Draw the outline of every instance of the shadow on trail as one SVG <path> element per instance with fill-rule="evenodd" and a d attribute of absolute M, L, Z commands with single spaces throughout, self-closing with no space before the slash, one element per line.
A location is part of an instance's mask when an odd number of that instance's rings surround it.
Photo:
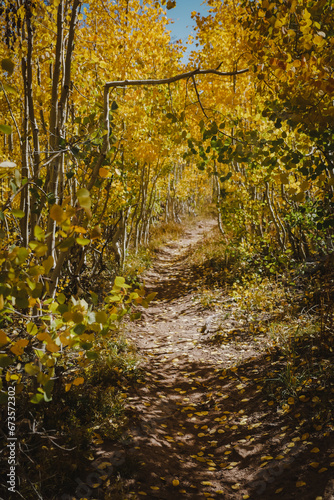
<path fill-rule="evenodd" d="M 160 300 L 169 301 L 175 300 L 188 295 L 198 288 L 198 284 L 194 283 L 194 276 L 187 262 L 189 256 L 189 252 L 179 255 L 173 255 L 170 251 L 160 250 L 157 255 L 157 259 L 153 268 L 147 272 L 147 278 L 145 284 L 145 289 L 149 292 L 153 291 L 157 293 L 156 299 Z"/>
<path fill-rule="evenodd" d="M 300 432 L 290 429 L 291 419 L 298 418 L 290 414 L 283 415 L 270 409 L 270 418 L 268 414 L 268 402 L 259 386 L 270 362 L 263 356 L 232 370 L 217 370 L 214 365 L 204 365 L 200 362 L 182 362 L 175 366 L 169 362 L 159 369 L 148 370 L 143 384 L 139 384 L 128 405 L 129 431 L 122 436 L 124 462 L 116 469 L 122 480 L 124 498 L 138 498 L 163 499 L 167 500 L 211 498 L 220 499 L 241 499 L 248 494 L 250 499 L 268 500 L 278 489 L 283 488 L 275 497 L 284 500 L 313 500 L 324 492 L 332 480 L 330 472 L 324 473 L 321 484 L 312 481 L 313 487 L 302 491 L 295 484 L 306 471 L 305 466 L 309 460 L 310 442 L 300 439 Z M 332 440 L 324 437 L 316 442 L 322 453 L 316 458 L 322 460 L 331 450 Z M 101 498 L 117 500 L 111 484 Z M 312 431 L 304 426 L 303 433 Z M 309 478 L 309 470 L 305 482 Z"/>

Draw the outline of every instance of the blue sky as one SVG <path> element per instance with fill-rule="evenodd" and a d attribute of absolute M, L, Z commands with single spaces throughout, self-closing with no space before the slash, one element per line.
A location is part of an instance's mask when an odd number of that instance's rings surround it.
<path fill-rule="evenodd" d="M 188 35 L 195 35 L 194 29 L 195 23 L 191 17 L 191 12 L 195 11 L 200 13 L 202 15 L 207 15 L 208 13 L 207 6 L 201 5 L 205 0 L 176 0 L 176 7 L 170 10 L 167 10 L 167 17 L 173 20 L 175 22 L 167 27 L 171 32 L 171 37 L 172 41 L 181 39 L 185 45 Z M 184 62 L 186 63 L 189 54 L 191 50 L 190 46 L 184 56 Z M 83 6 L 88 7 L 88 3 L 83 3 Z"/>
<path fill-rule="evenodd" d="M 201 5 L 203 2 L 203 0 L 176 0 L 176 7 L 173 9 L 167 11 L 167 17 L 172 19 L 174 23 L 169 25 L 167 29 L 171 30 L 171 35 L 172 41 L 180 39 L 185 43 L 189 35 L 195 35 L 194 29 L 195 23 L 191 18 L 191 12 L 196 11 L 203 15 L 208 15 L 207 6 Z M 184 57 L 186 63 L 187 56 L 187 52 Z"/>

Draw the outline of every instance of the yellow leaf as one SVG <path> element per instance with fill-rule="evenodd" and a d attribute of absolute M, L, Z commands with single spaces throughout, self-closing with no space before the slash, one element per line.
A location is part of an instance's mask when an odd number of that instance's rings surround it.
<path fill-rule="evenodd" d="M 320 451 L 319 448 L 315 447 L 311 450 L 311 453 L 318 453 Z"/>
<path fill-rule="evenodd" d="M 45 274 L 48 274 L 51 269 L 52 268 L 54 264 L 54 260 L 52 256 L 49 256 L 47 259 L 42 262 L 43 268 L 44 266 Z"/>
<path fill-rule="evenodd" d="M 84 378 L 82 377 L 78 377 L 73 381 L 73 385 L 78 386 L 84 383 Z"/>
<path fill-rule="evenodd" d="M 170 10 L 176 7 L 176 0 L 168 0 L 167 3 L 166 7 L 168 11 L 169 10 Z"/>
<path fill-rule="evenodd" d="M 307 484 L 303 481 L 299 481 L 296 483 L 296 487 L 301 487 L 306 485 Z"/>
<path fill-rule="evenodd" d="M 47 342 L 46 349 L 49 351 L 53 353 L 58 352 L 60 348 L 58 345 L 53 342 L 49 342 L 48 344 Z"/>
<path fill-rule="evenodd" d="M 105 178 L 108 176 L 109 172 L 106 168 L 102 167 L 99 169 L 99 173 L 100 177 Z"/>
<path fill-rule="evenodd" d="M 66 216 L 64 211 L 62 207 L 56 204 L 53 204 L 50 211 L 50 217 L 54 220 L 59 224 L 65 220 L 66 220 Z"/>
<path fill-rule="evenodd" d="M 322 46 L 325 42 L 324 38 L 323 37 L 319 35 L 315 35 L 313 39 L 314 44 Z"/>
<path fill-rule="evenodd" d="M 89 211 L 91 207 L 91 200 L 89 191 L 85 188 L 82 188 L 78 190 L 76 194 L 80 205 L 84 209 Z"/>
<path fill-rule="evenodd" d="M 44 331 L 39 333 L 38 332 L 37 339 L 41 341 L 46 341 L 47 343 L 51 343 L 52 341 L 52 339 L 48 332 Z"/>
<path fill-rule="evenodd" d="M 19 339 L 19 340 L 14 343 L 14 344 L 10 349 L 15 355 L 19 356 L 23 354 L 24 348 L 25 347 L 28 345 L 29 341 L 25 339 Z"/>
<path fill-rule="evenodd" d="M 172 481 L 173 486 L 175 486 L 175 487 L 179 485 L 179 480 L 175 479 Z"/>
<path fill-rule="evenodd" d="M 0 330 L 0 346 L 2 346 L 8 343 L 9 341 L 9 339 L 6 334 L 3 330 Z"/>

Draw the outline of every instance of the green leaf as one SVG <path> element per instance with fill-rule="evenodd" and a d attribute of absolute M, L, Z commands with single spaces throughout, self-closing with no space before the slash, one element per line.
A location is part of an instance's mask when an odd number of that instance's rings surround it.
<path fill-rule="evenodd" d="M 43 399 L 44 401 L 44 394 L 42 394 L 38 393 L 40 394 L 36 394 L 31 398 L 30 402 L 34 404 L 39 404 Z"/>
<path fill-rule="evenodd" d="M 52 399 L 51 396 L 52 391 L 54 386 L 54 380 L 48 380 L 44 385 L 44 398 L 46 401 L 50 401 Z M 47 395 L 49 399 L 45 399 L 45 394 Z"/>
<path fill-rule="evenodd" d="M 98 295 L 96 293 L 92 292 L 90 292 L 91 298 L 94 305 L 97 305 L 98 301 Z"/>
<path fill-rule="evenodd" d="M 38 330 L 38 328 L 36 324 L 32 322 L 29 322 L 26 327 L 28 333 L 33 336 L 37 334 Z"/>
<path fill-rule="evenodd" d="M 12 75 L 13 71 L 14 71 L 15 65 L 13 61 L 9 58 L 4 58 L 6 59 L 2 59 L 1 64 L 2 69 L 8 73 L 10 75 Z"/>
<path fill-rule="evenodd" d="M 7 405 L 8 401 L 8 395 L 6 391 L 6 393 L 1 391 L 0 394 L 0 405 Z"/>
<path fill-rule="evenodd" d="M 114 287 L 121 288 L 131 288 L 131 286 L 126 284 L 125 281 L 124 277 L 116 277 L 114 281 Z"/>
<path fill-rule="evenodd" d="M 86 357 L 89 359 L 93 360 L 98 359 L 99 355 L 97 352 L 91 351 L 87 351 L 86 353 Z"/>
<path fill-rule="evenodd" d="M 72 321 L 77 324 L 79 324 L 83 322 L 84 320 L 84 316 L 82 312 L 78 311 L 73 311 L 72 314 Z"/>
<path fill-rule="evenodd" d="M 42 296 L 43 290 L 43 284 L 41 283 L 37 283 L 35 288 L 32 292 L 31 290 L 31 294 L 30 294 L 32 298 L 40 298 Z"/>
<path fill-rule="evenodd" d="M 4 133 L 4 134 L 8 134 L 8 135 L 12 133 L 12 129 L 11 126 L 3 124 L 0 124 L 0 131 Z"/>
<path fill-rule="evenodd" d="M 68 305 L 64 304 L 59 304 L 57 308 L 57 311 L 61 314 L 63 315 L 65 312 L 68 312 Z"/>
<path fill-rule="evenodd" d="M 5 368 L 12 364 L 14 359 L 9 356 L 4 354 L 0 354 L 0 366 L 1 368 Z"/>
<path fill-rule="evenodd" d="M 21 309 L 25 309 L 29 307 L 29 304 L 28 297 L 17 297 L 16 300 L 16 306 Z"/>
<path fill-rule="evenodd" d="M 29 275 L 32 276 L 38 276 L 44 273 L 44 267 L 42 266 L 37 265 L 30 268 L 29 269 Z"/>
<path fill-rule="evenodd" d="M 173 123 L 176 123 L 178 121 L 176 116 L 172 113 L 167 113 L 166 116 L 168 118 L 171 120 L 172 120 Z"/>
<path fill-rule="evenodd" d="M 52 400 L 52 396 L 47 394 L 45 391 L 43 395 L 44 401 L 48 402 Z"/>
<path fill-rule="evenodd" d="M 57 296 L 57 300 L 59 304 L 64 304 L 66 300 L 66 296 L 62 293 L 59 293 Z"/>
<path fill-rule="evenodd" d="M 75 242 L 75 238 L 74 237 L 70 237 L 60 242 L 60 243 L 58 246 L 59 249 L 63 251 L 65 251 L 69 249 L 74 243 Z"/>
<path fill-rule="evenodd" d="M 96 318 L 96 322 L 99 323 L 103 324 L 107 322 L 108 317 L 105 311 L 98 311 L 95 316 Z"/>
<path fill-rule="evenodd" d="M 17 250 L 17 258 L 20 264 L 21 263 L 22 263 L 28 258 L 29 254 L 29 250 L 26 248 L 22 247 Z"/>
<path fill-rule="evenodd" d="M 43 229 L 37 225 L 34 228 L 34 235 L 37 241 L 44 242 L 45 238 L 45 233 Z"/>
<path fill-rule="evenodd" d="M 90 197 L 90 193 L 86 188 L 82 188 L 78 190 L 76 194 L 78 199 L 83 198 Z"/>
<path fill-rule="evenodd" d="M 119 287 L 123 287 L 125 283 L 125 278 L 123 277 L 116 277 L 114 281 L 115 286 Z"/>
<path fill-rule="evenodd" d="M 151 293 L 145 297 L 145 300 L 148 302 L 152 301 L 155 297 L 157 294 L 157 292 L 153 292 Z"/>
<path fill-rule="evenodd" d="M 90 243 L 90 239 L 77 237 L 76 240 L 76 241 L 79 245 L 84 246 L 88 245 Z"/>
<path fill-rule="evenodd" d="M 137 312 L 130 315 L 131 322 L 132 321 L 134 321 L 141 318 L 142 314 L 141 312 Z"/>
<path fill-rule="evenodd" d="M 107 303 L 112 302 L 121 302 L 122 298 L 120 295 L 115 295 L 113 296 L 109 296 L 105 298 L 105 300 Z"/>
<path fill-rule="evenodd" d="M 5 83 L 2 83 L 3 87 L 6 92 L 11 93 L 15 95 L 18 95 L 18 92 L 16 88 L 12 86 Z"/>
<path fill-rule="evenodd" d="M 232 172 L 227 172 L 229 173 L 225 176 L 220 177 L 220 181 L 223 182 L 227 181 L 228 180 L 232 177 Z"/>
<path fill-rule="evenodd" d="M 78 335 L 82 335 L 86 329 L 85 325 L 81 324 L 77 324 L 73 329 L 74 333 L 76 333 Z"/>
<path fill-rule="evenodd" d="M 43 256 L 47 252 L 48 248 L 45 244 L 38 241 L 31 241 L 29 244 L 29 246 L 34 252 L 37 257 L 39 257 Z"/>

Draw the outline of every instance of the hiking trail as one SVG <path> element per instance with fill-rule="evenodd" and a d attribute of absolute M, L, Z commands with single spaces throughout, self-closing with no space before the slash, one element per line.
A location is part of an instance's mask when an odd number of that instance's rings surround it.
<path fill-rule="evenodd" d="M 301 490 L 295 486 L 302 473 L 309 443 L 301 438 L 296 424 L 289 426 L 294 415 L 283 415 L 271 407 L 262 390 L 262 376 L 271 361 L 266 352 L 264 339 L 252 337 L 245 329 L 235 310 L 236 306 L 230 296 L 222 294 L 219 309 L 213 310 L 204 309 L 199 299 L 198 284 L 194 278 L 188 259 L 195 245 L 204 238 L 208 238 L 217 222 L 210 220 L 195 220 L 179 240 L 170 242 L 158 251 L 152 268 L 144 273 L 145 288 L 149 292 L 158 292 L 155 298 L 144 312 L 141 320 L 131 326 L 129 336 L 142 358 L 141 367 L 145 375 L 129 393 L 125 404 L 130 426 L 118 443 L 105 443 L 99 446 L 96 454 L 116 464 L 120 480 L 115 486 L 115 477 L 109 480 L 104 499 L 185 499 L 264 500 L 272 497 L 285 500 L 316 500 L 316 486 Z M 215 332 L 220 332 L 220 342 L 215 342 Z M 329 492 L 324 500 L 333 498 Z"/>

